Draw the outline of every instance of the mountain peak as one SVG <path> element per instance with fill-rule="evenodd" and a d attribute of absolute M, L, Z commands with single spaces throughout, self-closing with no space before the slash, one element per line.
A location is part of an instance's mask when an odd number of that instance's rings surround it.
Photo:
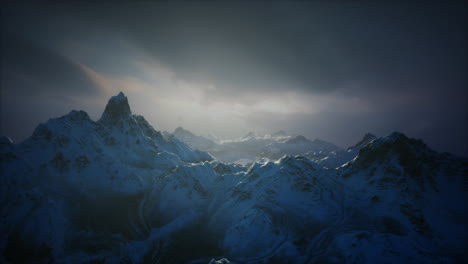
<path fill-rule="evenodd" d="M 173 134 L 179 137 L 190 136 L 195 136 L 191 131 L 187 130 L 180 126 L 178 127 L 174 130 Z"/>
<path fill-rule="evenodd" d="M 393 132 L 389 135 L 387 137 L 388 139 L 393 140 L 401 140 L 403 139 L 404 140 L 409 138 L 404 134 L 400 132 L 395 131 Z"/>
<path fill-rule="evenodd" d="M 413 164 L 415 160 L 422 160 L 426 161 L 430 160 L 428 155 L 433 152 L 424 142 L 418 139 L 408 138 L 405 134 L 398 132 L 394 132 L 387 136 L 374 139 L 359 150 L 359 154 L 354 162 L 357 165 L 363 167 L 367 167 L 374 164 L 379 164 L 386 160 L 389 161 L 396 157 L 397 157 L 402 167 L 409 167 L 420 166 L 417 164 Z"/>
<path fill-rule="evenodd" d="M 374 134 L 370 133 L 366 133 L 363 138 L 362 141 L 368 141 L 376 138 L 376 137 Z"/>
<path fill-rule="evenodd" d="M 368 143 L 377 138 L 374 134 L 370 133 L 366 133 L 362 139 L 357 143 L 353 146 L 348 148 L 348 149 L 361 148 L 365 146 Z"/>
<path fill-rule="evenodd" d="M 286 136 L 287 134 L 285 131 L 281 130 L 280 130 L 276 132 L 270 135 L 274 136 Z"/>
<path fill-rule="evenodd" d="M 249 132 L 244 136 L 240 139 L 243 139 L 254 138 L 256 136 L 255 133 L 254 133 L 251 131 Z"/>
<path fill-rule="evenodd" d="M 121 118 L 131 115 L 132 113 L 130 109 L 127 97 L 125 96 L 123 92 L 119 92 L 119 94 L 110 98 L 106 106 L 103 114 L 100 120 L 101 121 L 115 121 Z"/>

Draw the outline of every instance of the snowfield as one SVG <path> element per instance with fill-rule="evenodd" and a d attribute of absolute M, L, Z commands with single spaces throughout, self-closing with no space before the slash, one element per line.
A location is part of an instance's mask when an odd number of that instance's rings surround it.
<path fill-rule="evenodd" d="M 381 138 L 368 134 L 354 146 L 344 149 L 319 139 L 310 140 L 300 135 L 289 135 L 283 132 L 260 136 L 250 133 L 242 138 L 224 142 L 195 135 L 180 127 L 172 133 L 162 133 L 154 128 L 141 116 L 132 114 L 126 95 L 120 93 L 110 99 L 101 118 L 93 122 L 85 111 L 72 111 L 68 114 L 39 125 L 30 138 L 16 145 L 7 137 L 0 137 L 0 263 L 351 263 L 462 263 L 467 261 L 468 219 L 468 160 L 446 153 L 437 153 L 421 141 L 397 132 Z"/>

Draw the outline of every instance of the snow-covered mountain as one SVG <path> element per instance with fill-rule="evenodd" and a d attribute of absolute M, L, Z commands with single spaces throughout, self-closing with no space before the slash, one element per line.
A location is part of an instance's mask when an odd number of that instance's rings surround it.
<path fill-rule="evenodd" d="M 417 262 L 432 263 L 462 263 L 467 260 L 466 249 L 468 238 L 468 209 L 466 203 L 468 196 L 467 191 L 468 161 L 445 153 L 440 154 L 432 150 L 421 140 L 411 139 L 400 133 L 396 132 L 386 137 L 374 139 L 360 150 L 356 158 L 339 169 L 337 175 L 344 187 L 356 197 L 353 207 L 364 217 L 378 219 L 383 226 L 379 227 L 387 232 L 366 231 L 367 246 L 371 246 L 372 250 L 358 243 L 357 231 L 334 238 L 342 241 L 342 246 L 357 245 L 354 251 L 349 251 L 349 258 L 359 262 L 371 258 L 382 262 L 387 261 L 413 263 Z M 385 242 L 388 248 L 382 246 Z"/>
<path fill-rule="evenodd" d="M 195 135 L 191 132 L 181 127 L 177 127 L 172 134 L 177 138 L 182 141 L 189 145 L 192 148 L 206 151 L 207 150 L 212 149 L 217 146 L 216 145 L 215 141 L 212 140 L 204 137 Z"/>
<path fill-rule="evenodd" d="M 331 143 L 318 139 L 312 141 L 301 135 L 291 135 L 281 130 L 272 134 L 260 135 L 250 132 L 241 138 L 216 142 L 205 137 L 196 135 L 185 129 L 178 127 L 173 133 L 173 135 L 193 148 L 209 152 L 212 155 L 217 159 L 224 162 L 232 162 L 245 165 L 253 162 L 259 159 L 265 158 L 272 159 L 278 159 L 285 155 L 306 155 L 309 153 L 316 153 L 322 155 L 328 154 L 334 151 L 338 151 L 342 149 Z"/>
<path fill-rule="evenodd" d="M 363 138 L 354 145 L 345 149 L 328 142 L 319 139 L 311 140 L 301 135 L 292 135 L 281 130 L 271 134 L 259 135 L 253 132 L 249 132 L 244 136 L 237 139 L 217 141 L 211 140 L 202 136 L 197 135 L 179 126 L 172 134 L 192 148 L 209 152 L 212 156 L 220 161 L 245 165 L 249 165 L 256 161 L 267 159 L 277 160 L 285 155 L 301 155 L 317 163 L 326 168 L 334 169 L 352 160 L 365 145 L 377 137 L 370 133 L 365 134 Z M 171 136 L 170 132 L 164 135 Z"/>
<path fill-rule="evenodd" d="M 194 150 L 175 137 L 183 135 L 198 137 L 178 128 L 176 133 L 162 135 L 140 116 L 132 114 L 127 98 L 121 93 L 110 99 L 100 120 L 94 122 L 84 111 L 74 111 L 38 126 L 31 137 L 19 144 L 14 144 L 6 137 L 0 137 L 0 263 L 9 263 L 462 263 L 468 259 L 466 248 L 468 234 L 467 187 L 468 163 L 467 159 L 433 151 L 421 141 L 396 133 L 380 138 L 367 134 L 360 143 L 345 150 L 318 140 L 312 141 L 300 136 L 290 136 L 283 132 L 265 136 L 250 135 L 231 142 L 215 143 L 214 148 L 222 146 L 227 155 L 238 146 L 246 146 L 235 154 L 248 154 L 249 143 L 293 152 L 303 145 L 315 147 L 315 151 L 306 150 L 307 157 L 287 155 L 260 160 L 248 166 L 226 163 L 215 159 L 206 152 Z"/>
<path fill-rule="evenodd" d="M 146 238 L 150 230 L 143 214 L 152 212 L 143 210 L 143 202 L 158 187 L 158 195 L 184 171 L 204 169 L 203 162 L 213 160 L 209 153 L 193 150 L 174 137 L 166 139 L 141 116 L 132 114 L 126 97 L 121 93 L 110 99 L 100 120 L 96 122 L 90 119 L 85 111 L 73 111 L 62 117 L 50 120 L 38 126 L 31 137 L 20 144 L 14 145 L 6 138 L 2 138 L 1 169 L 1 240 L 0 245 L 4 259 L 15 262 L 46 262 L 51 258 L 64 262 L 77 263 L 87 263 L 95 258 L 116 254 L 110 251 L 103 255 L 99 253 L 106 248 L 118 249 L 112 245 L 120 245 L 124 240 Z M 185 191 L 201 196 L 207 175 L 203 174 L 203 179 L 188 177 L 183 179 L 190 188 Z M 171 189 L 165 198 L 165 202 L 181 198 Z M 174 218 L 176 205 L 171 205 Z M 188 172 L 188 175 L 196 175 L 200 174 Z M 169 173 L 173 177 L 166 177 Z"/>
<path fill-rule="evenodd" d="M 352 146 L 346 149 L 338 148 L 339 149 L 334 149 L 327 151 L 320 151 L 313 150 L 308 152 L 303 155 L 308 158 L 326 168 L 336 168 L 343 165 L 356 157 L 360 150 L 373 140 L 377 138 L 373 134 L 367 133 L 359 142 Z"/>

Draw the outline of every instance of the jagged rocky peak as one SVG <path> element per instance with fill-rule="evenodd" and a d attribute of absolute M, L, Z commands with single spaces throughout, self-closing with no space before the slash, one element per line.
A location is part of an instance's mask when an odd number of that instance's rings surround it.
<path fill-rule="evenodd" d="M 398 157 L 398 160 L 404 165 L 411 165 L 412 162 L 416 160 L 423 160 L 428 161 L 429 157 L 433 152 L 422 140 L 407 137 L 405 134 L 398 132 L 394 132 L 387 136 L 374 139 L 360 150 L 357 158 L 354 163 L 356 164 L 367 166 L 371 164 L 377 164 L 390 159 L 394 156 Z"/>
<path fill-rule="evenodd" d="M 62 117 L 63 118 L 68 119 L 74 121 L 89 121 L 91 120 L 89 116 L 85 111 L 79 110 L 72 110 L 70 113 Z"/>
<path fill-rule="evenodd" d="M 192 135 L 194 134 L 189 131 L 190 130 L 183 129 L 185 128 L 178 126 L 180 127 L 178 127 L 174 130 L 173 134 L 178 135 L 184 135 L 189 134 L 187 135 Z"/>
<path fill-rule="evenodd" d="M 366 133 L 361 141 L 369 141 L 375 139 L 376 137 L 374 134 L 370 133 Z"/>
<path fill-rule="evenodd" d="M 392 141 L 405 140 L 415 140 L 409 138 L 404 134 L 400 132 L 396 131 L 392 132 L 389 136 L 388 134 L 387 138 Z"/>
<path fill-rule="evenodd" d="M 132 115 L 128 101 L 127 97 L 125 96 L 123 92 L 120 92 L 119 94 L 110 98 L 106 106 L 103 114 L 100 120 L 98 121 L 110 122 L 115 121 L 119 119 L 127 117 Z"/>
<path fill-rule="evenodd" d="M 349 147 L 348 149 L 358 148 L 362 148 L 363 147 L 373 140 L 377 138 L 374 134 L 370 133 L 366 133 L 362 139 L 357 143 L 353 146 Z"/>
<path fill-rule="evenodd" d="M 409 138 L 404 134 L 400 132 L 394 132 L 389 135 L 385 137 L 381 138 L 374 139 L 371 144 L 367 144 L 365 148 L 362 149 L 363 151 L 368 150 L 379 150 L 384 149 L 389 151 L 394 150 L 398 151 L 405 150 L 413 149 L 415 148 L 421 150 L 427 148 L 425 143 L 422 141 L 417 139 Z"/>
<path fill-rule="evenodd" d="M 419 150 L 421 151 L 429 149 L 425 143 L 421 140 L 420 139 L 410 138 L 404 134 L 400 132 L 392 132 L 392 133 L 385 137 L 376 139 L 377 140 L 372 141 L 372 145 L 375 147 L 382 146 L 380 147 L 385 147 L 389 146 L 395 148 L 402 149 L 402 148 L 406 149 L 410 149 Z"/>

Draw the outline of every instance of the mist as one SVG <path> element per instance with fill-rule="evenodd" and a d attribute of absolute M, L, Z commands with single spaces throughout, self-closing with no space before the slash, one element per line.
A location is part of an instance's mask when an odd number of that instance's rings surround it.
<path fill-rule="evenodd" d="M 443 4 L 379 4 L 271 3 L 134 3 L 124 2 L 118 5 L 81 3 L 48 5 L 10 3 L 2 7 L 2 29 L 1 134 L 9 136 L 16 142 L 24 140 L 38 124 L 77 108 L 85 108 L 95 121 L 101 115 L 108 97 L 122 91 L 129 96 L 134 112 L 145 116 L 156 129 L 170 131 L 180 126 L 202 135 L 213 134 L 221 138 L 239 137 L 250 131 L 269 133 L 279 130 L 327 140 L 344 147 L 353 144 L 368 131 L 382 136 L 400 130 L 412 137 L 421 138 L 436 150 L 468 155 L 467 127 L 466 52 L 466 16 L 463 3 Z"/>

